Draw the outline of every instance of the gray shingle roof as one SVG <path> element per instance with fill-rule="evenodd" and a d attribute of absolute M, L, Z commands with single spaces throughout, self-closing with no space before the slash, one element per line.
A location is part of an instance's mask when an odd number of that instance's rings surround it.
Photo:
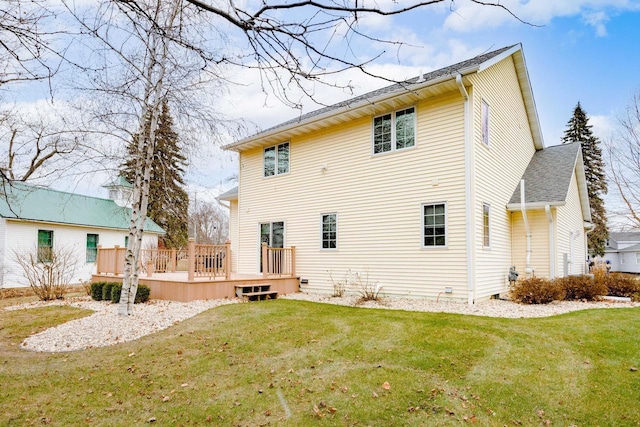
<path fill-rule="evenodd" d="M 119 206 L 112 200 L 86 196 L 18 183 L 13 183 L 10 185 L 6 184 L 0 187 L 0 217 L 10 219 L 19 219 L 23 220 L 95 227 L 128 230 L 129 224 L 131 209 Z M 145 231 L 164 234 L 164 230 L 148 218 L 145 223 Z"/>
<path fill-rule="evenodd" d="M 577 157 L 580 152 L 579 142 L 548 147 L 535 153 L 522 177 L 525 181 L 525 204 L 565 202 L 573 174 Z M 519 182 L 508 204 L 521 204 L 520 183 Z"/>
<path fill-rule="evenodd" d="M 452 65 L 427 73 L 423 75 L 421 81 L 418 76 L 405 81 L 390 85 L 344 101 L 307 113 L 264 130 L 256 135 L 273 131 L 273 130 L 293 124 L 303 122 L 315 116 L 321 115 L 328 112 L 359 103 L 368 99 L 372 99 L 385 94 L 410 90 L 412 85 L 418 83 L 422 84 L 439 78 L 445 76 L 453 76 L 466 69 L 471 69 L 491 59 L 512 48 L 517 45 L 513 45 L 498 49 Z"/>
<path fill-rule="evenodd" d="M 616 242 L 635 241 L 640 241 L 640 232 L 609 232 L 609 238 L 616 241 Z"/>

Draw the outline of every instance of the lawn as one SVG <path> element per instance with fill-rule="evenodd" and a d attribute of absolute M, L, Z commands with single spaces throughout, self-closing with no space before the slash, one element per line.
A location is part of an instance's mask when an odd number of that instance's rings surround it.
<path fill-rule="evenodd" d="M 22 338 L 49 325 L 86 315 L 86 311 L 65 307 L 50 307 L 17 312 L 0 310 L 0 425 L 7 425 L 220 425 L 224 426 L 293 425 L 424 426 L 474 424 L 479 425 L 640 426 L 640 348 L 640 308 L 588 310 L 544 319 L 499 319 L 459 315 L 392 311 L 343 307 L 287 300 L 221 306 L 142 340 L 116 346 L 59 354 L 39 354 L 18 349 Z"/>

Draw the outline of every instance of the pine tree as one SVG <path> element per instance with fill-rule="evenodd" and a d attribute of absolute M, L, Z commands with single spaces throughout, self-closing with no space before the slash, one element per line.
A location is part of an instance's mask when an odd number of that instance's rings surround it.
<path fill-rule="evenodd" d="M 162 104 L 162 111 L 158 121 L 151 176 L 148 209 L 148 216 L 165 230 L 166 234 L 159 239 L 160 247 L 175 248 L 185 247 L 188 240 L 188 206 L 189 202 L 188 193 L 184 190 L 185 183 L 183 178 L 184 170 L 187 165 L 186 157 L 182 155 L 178 135 L 173 129 L 173 120 L 170 114 L 168 105 L 166 101 Z M 121 175 L 131 182 L 134 178 L 135 158 L 135 149 L 138 135 L 134 135 L 134 139 L 128 146 L 128 158 L 122 166 Z"/>
<path fill-rule="evenodd" d="M 601 150 L 599 146 L 600 140 L 592 134 L 592 126 L 588 124 L 589 119 L 579 102 L 574 110 L 574 114 L 567 124 L 567 128 L 561 142 L 568 143 L 579 142 L 581 146 L 585 169 L 589 202 L 591 209 L 592 222 L 595 226 L 594 230 L 589 233 L 588 238 L 589 254 L 604 256 L 605 243 L 608 237 L 607 221 L 606 212 L 602 195 L 607 193 L 607 187 Z"/>

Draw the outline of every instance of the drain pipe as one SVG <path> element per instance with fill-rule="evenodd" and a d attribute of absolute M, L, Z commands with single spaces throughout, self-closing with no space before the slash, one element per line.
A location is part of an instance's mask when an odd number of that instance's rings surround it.
<path fill-rule="evenodd" d="M 473 190 L 473 149 L 470 126 L 471 126 L 471 110 L 469 104 L 469 96 L 462 80 L 462 74 L 456 74 L 456 83 L 464 100 L 464 131 L 465 153 L 465 191 L 466 229 L 467 243 L 466 248 L 468 305 L 473 305 L 475 297 L 475 285 L 474 281 L 475 277 L 475 242 L 473 208 L 473 202 L 472 198 Z"/>
<path fill-rule="evenodd" d="M 551 212 L 550 205 L 545 205 L 545 211 L 549 224 L 549 229 L 548 227 L 549 235 L 549 255 L 550 261 L 549 265 L 550 269 L 550 278 L 553 279 L 556 277 L 556 263 L 555 254 L 556 250 L 553 216 Z"/>
<path fill-rule="evenodd" d="M 585 262 L 585 268 L 584 266 L 585 274 L 586 274 L 590 273 L 589 268 L 588 262 L 587 261 L 589 257 L 588 246 L 588 234 L 595 230 L 595 224 L 589 222 L 585 222 L 584 225 L 584 231 L 585 229 L 584 238 L 584 242 L 585 254 L 584 258 Z"/>
<path fill-rule="evenodd" d="M 525 274 L 532 274 L 531 261 L 531 234 L 529 226 L 526 212 L 525 201 L 525 181 L 524 178 L 521 182 L 521 209 L 526 235 L 526 251 Z"/>

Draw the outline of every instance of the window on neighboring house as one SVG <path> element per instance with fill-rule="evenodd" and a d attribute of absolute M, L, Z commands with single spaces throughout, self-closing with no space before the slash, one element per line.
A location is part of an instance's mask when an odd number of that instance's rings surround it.
<path fill-rule="evenodd" d="M 126 235 L 124 241 L 125 239 L 124 246 L 126 248 L 128 247 L 129 237 L 130 236 Z"/>
<path fill-rule="evenodd" d="M 625 262 L 625 258 L 624 253 L 620 253 L 620 264 L 624 264 Z"/>
<path fill-rule="evenodd" d="M 482 204 L 483 212 L 483 247 L 490 247 L 490 205 L 486 204 Z"/>
<path fill-rule="evenodd" d="M 265 177 L 288 173 L 289 171 L 289 142 L 265 148 L 263 153 L 264 173 Z"/>
<path fill-rule="evenodd" d="M 482 140 L 483 144 L 489 146 L 490 139 L 489 138 L 490 131 L 489 122 L 489 118 L 490 112 L 488 103 L 483 99 L 482 102 L 481 112 L 482 130 Z"/>
<path fill-rule="evenodd" d="M 322 214 L 322 228 L 321 245 L 322 249 L 337 249 L 337 214 L 332 213 L 330 214 Z"/>
<path fill-rule="evenodd" d="M 53 253 L 53 231 L 49 230 L 38 230 L 37 257 L 37 261 L 41 263 L 50 262 L 52 261 Z"/>
<path fill-rule="evenodd" d="M 636 253 L 636 263 L 639 264 L 640 264 L 640 252 Z"/>
<path fill-rule="evenodd" d="M 447 242 L 446 237 L 446 204 L 442 203 L 436 204 L 426 204 L 422 205 L 423 212 L 423 247 L 435 247 L 446 246 Z"/>
<path fill-rule="evenodd" d="M 416 123 L 415 106 L 405 109 L 373 118 L 373 153 L 377 154 L 415 146 L 416 134 Z"/>
<path fill-rule="evenodd" d="M 86 262 L 89 263 L 96 262 L 97 254 L 97 248 L 99 240 L 99 234 L 87 234 L 86 241 Z"/>

